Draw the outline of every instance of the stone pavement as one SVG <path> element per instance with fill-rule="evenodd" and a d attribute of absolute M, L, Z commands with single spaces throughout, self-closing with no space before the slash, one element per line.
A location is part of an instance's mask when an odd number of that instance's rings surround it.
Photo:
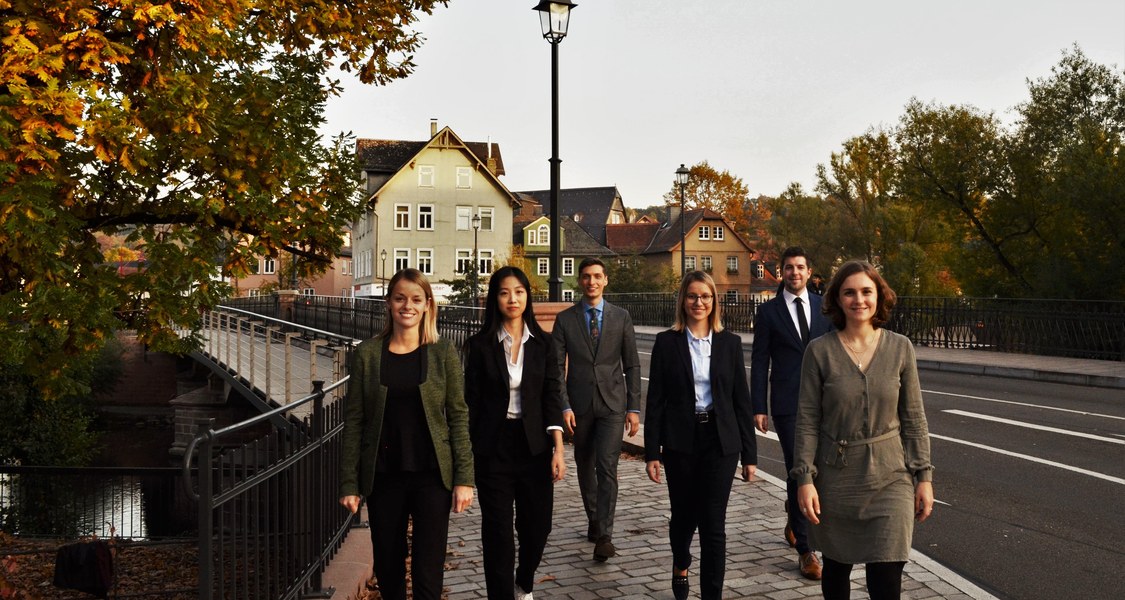
<path fill-rule="evenodd" d="M 573 468 L 572 446 L 567 445 L 569 471 L 565 480 L 555 486 L 554 528 L 549 539 L 534 591 L 536 598 L 591 600 L 603 598 L 670 599 L 671 553 L 667 538 L 669 510 L 666 484 L 654 484 L 646 478 L 643 460 L 623 455 L 619 469 L 620 489 L 614 540 L 619 555 L 602 564 L 592 560 L 593 544 L 585 539 L 586 521 Z M 727 513 L 728 557 L 724 598 L 765 598 L 776 600 L 820 597 L 819 582 L 805 580 L 797 571 L 796 554 L 781 537 L 785 521 L 783 481 L 766 474 L 749 484 L 736 477 Z M 475 504 L 468 512 L 451 516 L 445 585 L 451 599 L 485 598 L 479 507 Z M 993 597 L 915 550 L 905 570 L 904 598 L 988 599 Z M 371 570 L 370 538 L 367 529 L 352 529 L 340 554 L 332 562 L 324 575 L 324 585 L 336 587 L 335 599 L 352 598 Z M 853 572 L 853 598 L 867 598 L 861 566 Z M 693 597 L 698 597 L 698 539 L 693 545 Z"/>

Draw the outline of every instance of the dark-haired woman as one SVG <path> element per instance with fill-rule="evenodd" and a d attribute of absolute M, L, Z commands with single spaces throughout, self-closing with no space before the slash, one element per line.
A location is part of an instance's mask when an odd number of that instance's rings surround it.
<path fill-rule="evenodd" d="M 851 260 L 835 273 L 823 298 L 823 309 L 838 330 L 811 341 L 804 355 L 796 427 L 795 460 L 791 475 L 798 483 L 798 505 L 810 523 L 810 542 L 823 553 L 822 593 L 827 600 L 850 598 L 850 573 L 854 564 L 866 564 L 867 591 L 873 600 L 900 598 L 902 573 L 910 552 L 914 520 L 923 521 L 930 516 L 933 505 L 932 471 L 929 440 L 913 348 L 908 338 L 883 329 L 897 297 L 871 264 Z"/>
<path fill-rule="evenodd" d="M 690 545 L 698 527 L 700 540 L 700 589 L 703 600 L 717 600 L 723 597 L 726 553 L 725 519 L 735 469 L 741 455 L 743 481 L 752 481 L 756 470 L 756 439 L 741 338 L 723 329 L 715 284 L 710 276 L 701 271 L 690 272 L 683 278 L 678 295 L 674 328 L 657 335 L 652 352 L 645 421 L 646 425 L 645 452 L 647 474 L 653 482 L 660 483 L 661 462 L 666 473 L 671 512 L 669 535 L 673 558 L 672 587 L 676 600 L 687 600 L 690 590 L 688 571 L 692 561 Z"/>
<path fill-rule="evenodd" d="M 457 351 L 449 342 L 438 338 L 436 308 L 430 284 L 417 269 L 405 269 L 392 276 L 386 301 L 387 323 L 381 334 L 356 346 L 350 361 L 340 469 L 340 503 L 354 513 L 359 509 L 361 495 L 366 496 L 373 548 L 374 569 L 381 597 L 387 600 L 406 600 L 407 523 L 412 519 L 411 560 L 413 599 L 437 600 L 441 598 L 450 511 L 463 512 L 473 501 L 473 465 L 468 428 L 468 412 L 463 395 L 463 375 Z"/>
<path fill-rule="evenodd" d="M 566 472 L 563 450 L 558 368 L 552 359 L 551 339 L 535 321 L 528 278 L 520 269 L 508 266 L 497 270 L 490 278 L 482 330 L 469 339 L 465 389 L 470 415 L 470 429 L 475 462 L 476 481 L 482 514 L 482 538 L 487 595 L 491 600 L 532 599 L 534 575 L 540 563 L 551 527 L 553 504 L 553 483 L 562 480 Z M 513 506 L 519 546 L 517 567 L 513 526 Z"/>

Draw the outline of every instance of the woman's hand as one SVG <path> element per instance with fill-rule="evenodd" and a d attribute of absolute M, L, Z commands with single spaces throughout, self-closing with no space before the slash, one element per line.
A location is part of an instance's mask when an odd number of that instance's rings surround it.
<path fill-rule="evenodd" d="M 344 496 L 339 499 L 339 503 L 346 508 L 353 514 L 357 514 L 361 501 L 360 497 L 357 495 L 347 495 L 349 496 Z"/>
<path fill-rule="evenodd" d="M 797 490 L 798 498 L 798 505 L 802 513 L 808 520 L 811 524 L 816 525 L 820 523 L 819 517 L 820 511 L 819 495 L 814 485 L 812 483 L 799 485 Z"/>
<path fill-rule="evenodd" d="M 741 474 L 744 482 L 751 482 L 755 481 L 756 469 L 756 465 L 743 465 Z"/>
<path fill-rule="evenodd" d="M 931 481 L 920 481 L 916 484 L 915 499 L 915 517 L 918 522 L 924 522 L 931 514 L 933 509 L 934 497 L 932 483 Z"/>
<path fill-rule="evenodd" d="M 646 461 L 646 472 L 650 480 L 656 483 L 661 483 L 660 468 L 660 461 L 656 460 Z"/>
<path fill-rule="evenodd" d="M 472 503 L 474 492 L 474 488 L 470 486 L 459 485 L 455 485 L 453 491 L 452 512 L 457 513 L 461 513 L 470 507 Z"/>
<path fill-rule="evenodd" d="M 551 466 L 552 482 L 559 482 L 564 479 L 566 472 L 566 466 L 565 455 L 562 447 L 560 446 L 553 451 L 551 462 Z"/>

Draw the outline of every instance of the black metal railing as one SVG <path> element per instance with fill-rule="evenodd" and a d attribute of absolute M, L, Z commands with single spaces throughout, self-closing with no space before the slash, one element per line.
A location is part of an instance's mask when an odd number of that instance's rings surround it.
<path fill-rule="evenodd" d="M 675 320 L 676 294 L 660 293 L 662 294 L 606 294 L 605 298 L 610 302 L 625 309 L 629 312 L 635 326 L 670 327 Z M 757 308 L 761 303 L 751 298 L 731 300 L 721 296 L 716 300 L 722 308 L 722 320 L 725 327 L 733 331 L 749 332 L 753 330 L 753 323 Z"/>
<path fill-rule="evenodd" d="M 182 472 L 185 491 L 198 502 L 199 552 L 198 598 L 249 598 L 292 599 L 322 592 L 320 578 L 326 564 L 337 552 L 351 524 L 351 515 L 337 506 L 338 469 L 343 421 L 342 402 L 324 403 L 327 394 L 348 381 L 346 377 L 326 387 L 319 381 L 313 383 L 313 393 L 291 404 L 216 431 L 212 422 L 200 427 L 199 435 L 190 443 L 185 454 Z M 297 423 L 274 428 L 256 440 L 223 450 L 224 439 L 239 439 L 246 431 L 269 424 L 276 417 L 310 402 L 313 407 L 310 416 Z M 189 470 L 197 447 L 198 476 L 193 478 Z"/>
<path fill-rule="evenodd" d="M 119 537 L 137 540 L 177 538 L 196 535 L 195 506 L 178 485 L 181 469 L 173 467 L 142 468 L 13 466 L 0 466 L 0 530 L 22 537 L 68 539 L 94 535 L 102 538 Z"/>

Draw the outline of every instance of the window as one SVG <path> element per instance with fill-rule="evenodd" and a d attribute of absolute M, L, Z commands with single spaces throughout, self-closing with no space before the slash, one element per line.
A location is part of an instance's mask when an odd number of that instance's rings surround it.
<path fill-rule="evenodd" d="M 730 303 L 734 303 L 738 301 L 738 292 L 734 289 L 725 291 L 725 300 Z"/>
<path fill-rule="evenodd" d="M 574 276 L 574 258 L 562 258 L 562 272 L 563 276 Z"/>
<path fill-rule="evenodd" d="M 491 274 L 493 269 L 493 250 L 480 250 L 478 255 L 479 261 L 479 274 Z"/>
<path fill-rule="evenodd" d="M 395 248 L 394 251 L 394 272 L 396 273 L 404 269 L 409 268 L 410 249 Z"/>
<path fill-rule="evenodd" d="M 276 273 L 276 260 L 271 257 L 264 257 L 263 262 L 263 266 L 262 273 L 267 275 Z"/>
<path fill-rule="evenodd" d="M 541 276 L 545 276 L 549 275 L 549 258 L 538 258 L 537 265 L 537 274 Z"/>
<path fill-rule="evenodd" d="M 761 263 L 756 263 L 754 266 L 754 277 L 758 278 L 760 279 L 764 277 L 764 265 Z"/>
<path fill-rule="evenodd" d="M 721 226 L 716 226 L 712 228 L 712 239 L 716 241 L 724 241 L 724 228 Z"/>
<path fill-rule="evenodd" d="M 563 301 L 574 302 L 574 291 L 570 289 L 566 289 L 562 291 L 562 297 Z"/>
<path fill-rule="evenodd" d="M 493 225 L 494 209 L 490 207 L 483 207 L 485 208 L 480 208 L 478 213 L 481 219 L 480 226 L 481 231 L 493 231 Z"/>
<path fill-rule="evenodd" d="M 341 261 L 341 275 L 348 275 L 351 270 L 351 266 L 352 262 L 350 259 L 345 259 Z"/>
<path fill-rule="evenodd" d="M 456 187 L 459 189 L 471 189 L 472 185 L 472 168 L 462 166 L 456 168 Z"/>
<path fill-rule="evenodd" d="M 526 232 L 526 245 L 538 245 L 538 233 L 536 229 L 528 229 Z"/>
<path fill-rule="evenodd" d="M 472 260 L 472 251 L 468 249 L 458 249 L 456 252 L 456 272 L 460 274 L 466 274 L 471 270 Z"/>
<path fill-rule="evenodd" d="M 550 245 L 550 230 L 549 225 L 545 224 L 541 224 L 538 228 L 538 241 L 539 245 Z"/>
<path fill-rule="evenodd" d="M 416 253 L 417 269 L 426 275 L 433 275 L 433 249 L 417 249 Z"/>
<path fill-rule="evenodd" d="M 701 269 L 707 272 L 712 272 L 712 257 L 708 255 L 703 255 L 705 256 L 701 256 Z"/>
<path fill-rule="evenodd" d="M 687 271 L 693 271 L 697 269 L 696 264 L 696 256 L 685 256 L 685 267 Z"/>
<path fill-rule="evenodd" d="M 260 260 L 248 265 L 249 269 L 249 274 L 256 275 L 260 273 L 261 269 L 261 262 Z"/>
<path fill-rule="evenodd" d="M 728 256 L 726 260 L 727 273 L 736 274 L 739 272 L 739 261 L 737 256 Z"/>
<path fill-rule="evenodd" d="M 418 168 L 418 183 L 419 187 L 427 187 L 431 188 L 434 187 L 435 181 L 435 169 L 433 165 L 420 165 Z"/>
<path fill-rule="evenodd" d="M 472 209 L 468 206 L 456 206 L 456 229 L 460 231 L 466 231 L 471 229 L 471 219 Z"/>
<path fill-rule="evenodd" d="M 698 240 L 710 240 L 710 228 L 707 226 L 700 226 L 698 229 Z"/>
<path fill-rule="evenodd" d="M 315 293 L 315 289 L 313 288 L 306 288 L 302 290 L 302 295 L 312 296 L 316 295 Z"/>
<path fill-rule="evenodd" d="M 410 226 L 410 206 L 407 204 L 395 204 L 394 209 L 394 230 L 409 230 Z"/>
<path fill-rule="evenodd" d="M 261 295 L 261 291 L 259 289 L 255 288 L 256 289 L 252 289 L 248 290 L 249 294 L 248 292 L 249 297 L 258 297 Z"/>
<path fill-rule="evenodd" d="M 418 215 L 417 226 L 418 230 L 423 230 L 432 231 L 434 228 L 434 205 L 430 204 L 420 204 L 417 211 Z"/>

